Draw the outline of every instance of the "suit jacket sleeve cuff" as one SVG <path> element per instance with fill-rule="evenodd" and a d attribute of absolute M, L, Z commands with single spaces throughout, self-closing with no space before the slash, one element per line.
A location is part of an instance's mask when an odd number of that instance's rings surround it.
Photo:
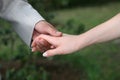
<path fill-rule="evenodd" d="M 36 23 L 42 20 L 44 20 L 44 19 L 31 5 L 26 2 L 22 0 L 13 0 L 15 1 L 11 3 L 11 4 L 5 11 L 2 15 L 1 17 L 2 17 L 7 20 L 11 22 L 13 26 L 13 27 L 18 34 L 22 39 L 29 47 L 31 46 L 31 42 L 34 29 Z"/>

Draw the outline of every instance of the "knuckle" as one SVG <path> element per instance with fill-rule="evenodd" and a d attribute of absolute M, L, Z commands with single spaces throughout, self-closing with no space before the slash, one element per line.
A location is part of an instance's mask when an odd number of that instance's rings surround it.
<path fill-rule="evenodd" d="M 61 55 L 65 54 L 66 53 L 62 50 L 60 50 L 58 54 Z"/>

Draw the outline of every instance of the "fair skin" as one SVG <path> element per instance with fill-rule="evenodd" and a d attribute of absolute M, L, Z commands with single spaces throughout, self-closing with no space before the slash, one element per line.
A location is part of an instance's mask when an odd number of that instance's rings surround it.
<path fill-rule="evenodd" d="M 33 41 L 38 35 L 43 34 L 48 34 L 49 35 L 59 37 L 57 36 L 62 36 L 62 33 L 55 29 L 51 24 L 46 21 L 42 21 L 38 22 L 35 26 L 35 28 L 33 32 Z M 43 52 L 49 49 L 50 45 L 46 40 L 42 40 L 39 42 L 39 47 L 37 45 L 33 43 L 32 45 L 34 45 L 32 46 L 36 45 L 36 48 L 33 48 L 32 51 L 36 51 L 35 50 Z M 40 47 L 41 45 L 41 48 L 38 48 Z"/>
<path fill-rule="evenodd" d="M 45 34 L 40 35 L 36 38 L 35 39 L 33 42 L 34 43 L 39 43 L 41 39 L 45 40 L 51 44 L 51 46 L 49 50 L 48 51 L 47 49 L 43 55 L 44 57 L 48 57 L 56 55 L 66 54 L 70 54 L 71 53 L 82 49 L 88 46 L 99 43 L 104 42 L 115 39 L 120 37 L 120 14 L 117 15 L 111 19 L 103 23 L 88 31 L 80 35 L 71 35 L 65 34 L 61 37 L 54 37 L 47 35 L 43 35 Z M 35 47 L 34 45 L 33 47 Z"/>

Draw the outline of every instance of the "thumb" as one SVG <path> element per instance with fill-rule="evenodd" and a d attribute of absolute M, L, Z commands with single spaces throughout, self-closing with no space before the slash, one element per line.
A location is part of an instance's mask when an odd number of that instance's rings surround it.
<path fill-rule="evenodd" d="M 53 36 L 62 36 L 62 32 L 60 32 L 51 25 L 47 28 L 46 32 L 50 35 Z"/>
<path fill-rule="evenodd" d="M 49 50 L 43 53 L 44 58 L 45 57 L 49 57 L 54 56 L 60 54 L 61 54 L 59 49 L 58 48 L 54 48 L 56 49 Z"/>
<path fill-rule="evenodd" d="M 37 31 L 42 34 L 48 34 L 52 36 L 62 36 L 62 33 L 57 30 L 57 29 L 52 26 L 54 25 L 52 25 L 46 21 L 42 21 L 38 22 L 35 26 L 36 31 Z"/>

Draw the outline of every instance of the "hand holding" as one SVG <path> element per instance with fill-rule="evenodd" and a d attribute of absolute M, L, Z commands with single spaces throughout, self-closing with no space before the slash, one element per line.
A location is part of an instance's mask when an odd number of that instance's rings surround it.
<path fill-rule="evenodd" d="M 35 40 L 38 44 L 41 39 L 45 39 L 47 41 L 51 44 L 51 48 L 50 46 L 51 49 L 47 50 L 43 55 L 43 56 L 48 57 L 56 55 L 60 55 L 67 54 L 74 52 L 82 48 L 83 48 L 84 40 L 84 39 L 80 37 L 82 36 L 72 35 L 66 35 L 66 34 L 61 37 L 54 37 L 47 35 L 41 34 L 43 35 L 38 36 Z M 52 47 L 53 46 L 55 47 Z"/>
<path fill-rule="evenodd" d="M 33 52 L 38 51 L 43 52 L 49 49 L 50 45 L 48 42 L 43 39 L 39 40 L 39 43 L 38 43 L 35 41 L 34 40 L 37 36 L 41 34 L 45 34 L 53 36 L 62 36 L 62 33 L 57 30 L 49 23 L 45 21 L 41 21 L 37 23 L 34 30 L 33 35 L 33 41 L 35 42 L 32 42 L 32 43 L 31 47 L 32 45 L 32 50 Z M 39 46 L 38 47 L 38 45 L 39 45 Z"/>

